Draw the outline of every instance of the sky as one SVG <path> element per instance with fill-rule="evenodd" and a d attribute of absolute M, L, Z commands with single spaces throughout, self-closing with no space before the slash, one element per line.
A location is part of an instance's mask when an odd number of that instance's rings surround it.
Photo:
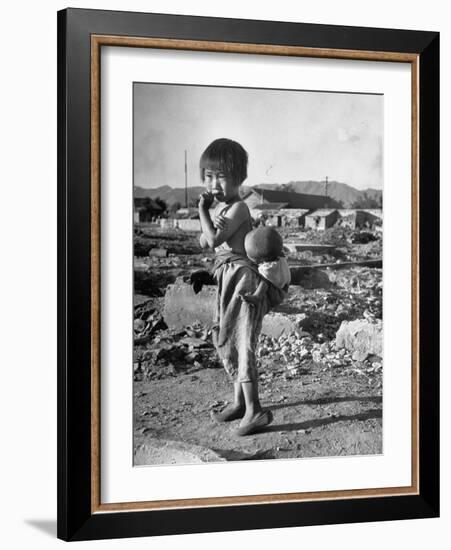
<path fill-rule="evenodd" d="M 379 95 L 309 91 L 297 91 L 134 83 L 134 185 L 149 188 L 165 185 L 184 187 L 184 150 L 188 157 L 188 186 L 201 185 L 198 166 L 200 155 L 214 139 L 225 137 L 239 142 L 249 154 L 249 163 L 247 185 L 310 180 L 323 181 L 327 175 L 330 181 L 339 181 L 360 189 L 372 188 L 383 189 L 383 96 Z"/>

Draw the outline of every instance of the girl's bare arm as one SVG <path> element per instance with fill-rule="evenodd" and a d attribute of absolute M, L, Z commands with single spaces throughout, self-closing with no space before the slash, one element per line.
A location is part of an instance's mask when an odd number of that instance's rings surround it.
<path fill-rule="evenodd" d="M 217 247 L 229 239 L 248 218 L 248 213 L 247 206 L 241 201 L 232 205 L 224 218 L 228 222 L 223 224 L 223 228 L 216 228 L 211 219 L 209 212 L 209 205 L 205 206 L 201 201 L 199 204 L 199 212 L 202 230 L 208 243 L 211 248 Z"/>

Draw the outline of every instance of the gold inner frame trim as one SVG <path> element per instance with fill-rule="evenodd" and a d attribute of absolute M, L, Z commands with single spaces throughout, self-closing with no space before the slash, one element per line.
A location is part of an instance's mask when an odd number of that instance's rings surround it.
<path fill-rule="evenodd" d="M 419 294 L 419 55 L 406 53 L 335 49 L 240 43 L 101 35 L 91 35 L 91 250 L 91 513 L 129 511 L 259 504 L 397 496 L 419 494 Z M 412 466 L 411 486 L 329 491 L 198 498 L 136 502 L 101 503 L 100 472 L 100 256 L 100 200 L 101 191 L 100 158 L 101 153 L 100 134 L 100 55 L 102 46 L 130 47 L 270 55 L 411 63 L 411 125 L 411 149 L 412 189 L 411 196 L 412 218 L 412 371 L 412 386 L 411 390 L 412 410 L 411 438 L 412 442 L 411 462 Z"/>

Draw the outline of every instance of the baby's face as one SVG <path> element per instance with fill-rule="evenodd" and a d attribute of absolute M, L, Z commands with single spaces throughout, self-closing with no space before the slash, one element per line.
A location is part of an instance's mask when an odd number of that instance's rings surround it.
<path fill-rule="evenodd" d="M 236 185 L 231 176 L 226 174 L 223 172 L 210 169 L 204 169 L 204 183 L 208 192 L 212 193 L 218 202 L 228 202 L 239 196 L 239 185 Z"/>
<path fill-rule="evenodd" d="M 260 262 L 259 258 L 258 258 L 255 256 L 250 251 L 246 250 L 246 254 L 249 259 L 253 262 L 257 264 Z"/>

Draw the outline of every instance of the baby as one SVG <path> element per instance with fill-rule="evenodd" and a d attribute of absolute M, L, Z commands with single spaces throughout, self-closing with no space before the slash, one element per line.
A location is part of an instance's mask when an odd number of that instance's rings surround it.
<path fill-rule="evenodd" d="M 272 227 L 267 226 L 257 228 L 253 230 L 246 235 L 244 245 L 248 258 L 257 264 L 261 279 L 255 291 L 252 293 L 241 294 L 241 298 L 252 306 L 257 306 L 265 299 L 271 284 L 281 291 L 286 292 L 291 281 L 291 276 L 288 264 L 283 254 L 283 243 L 281 235 Z"/>

